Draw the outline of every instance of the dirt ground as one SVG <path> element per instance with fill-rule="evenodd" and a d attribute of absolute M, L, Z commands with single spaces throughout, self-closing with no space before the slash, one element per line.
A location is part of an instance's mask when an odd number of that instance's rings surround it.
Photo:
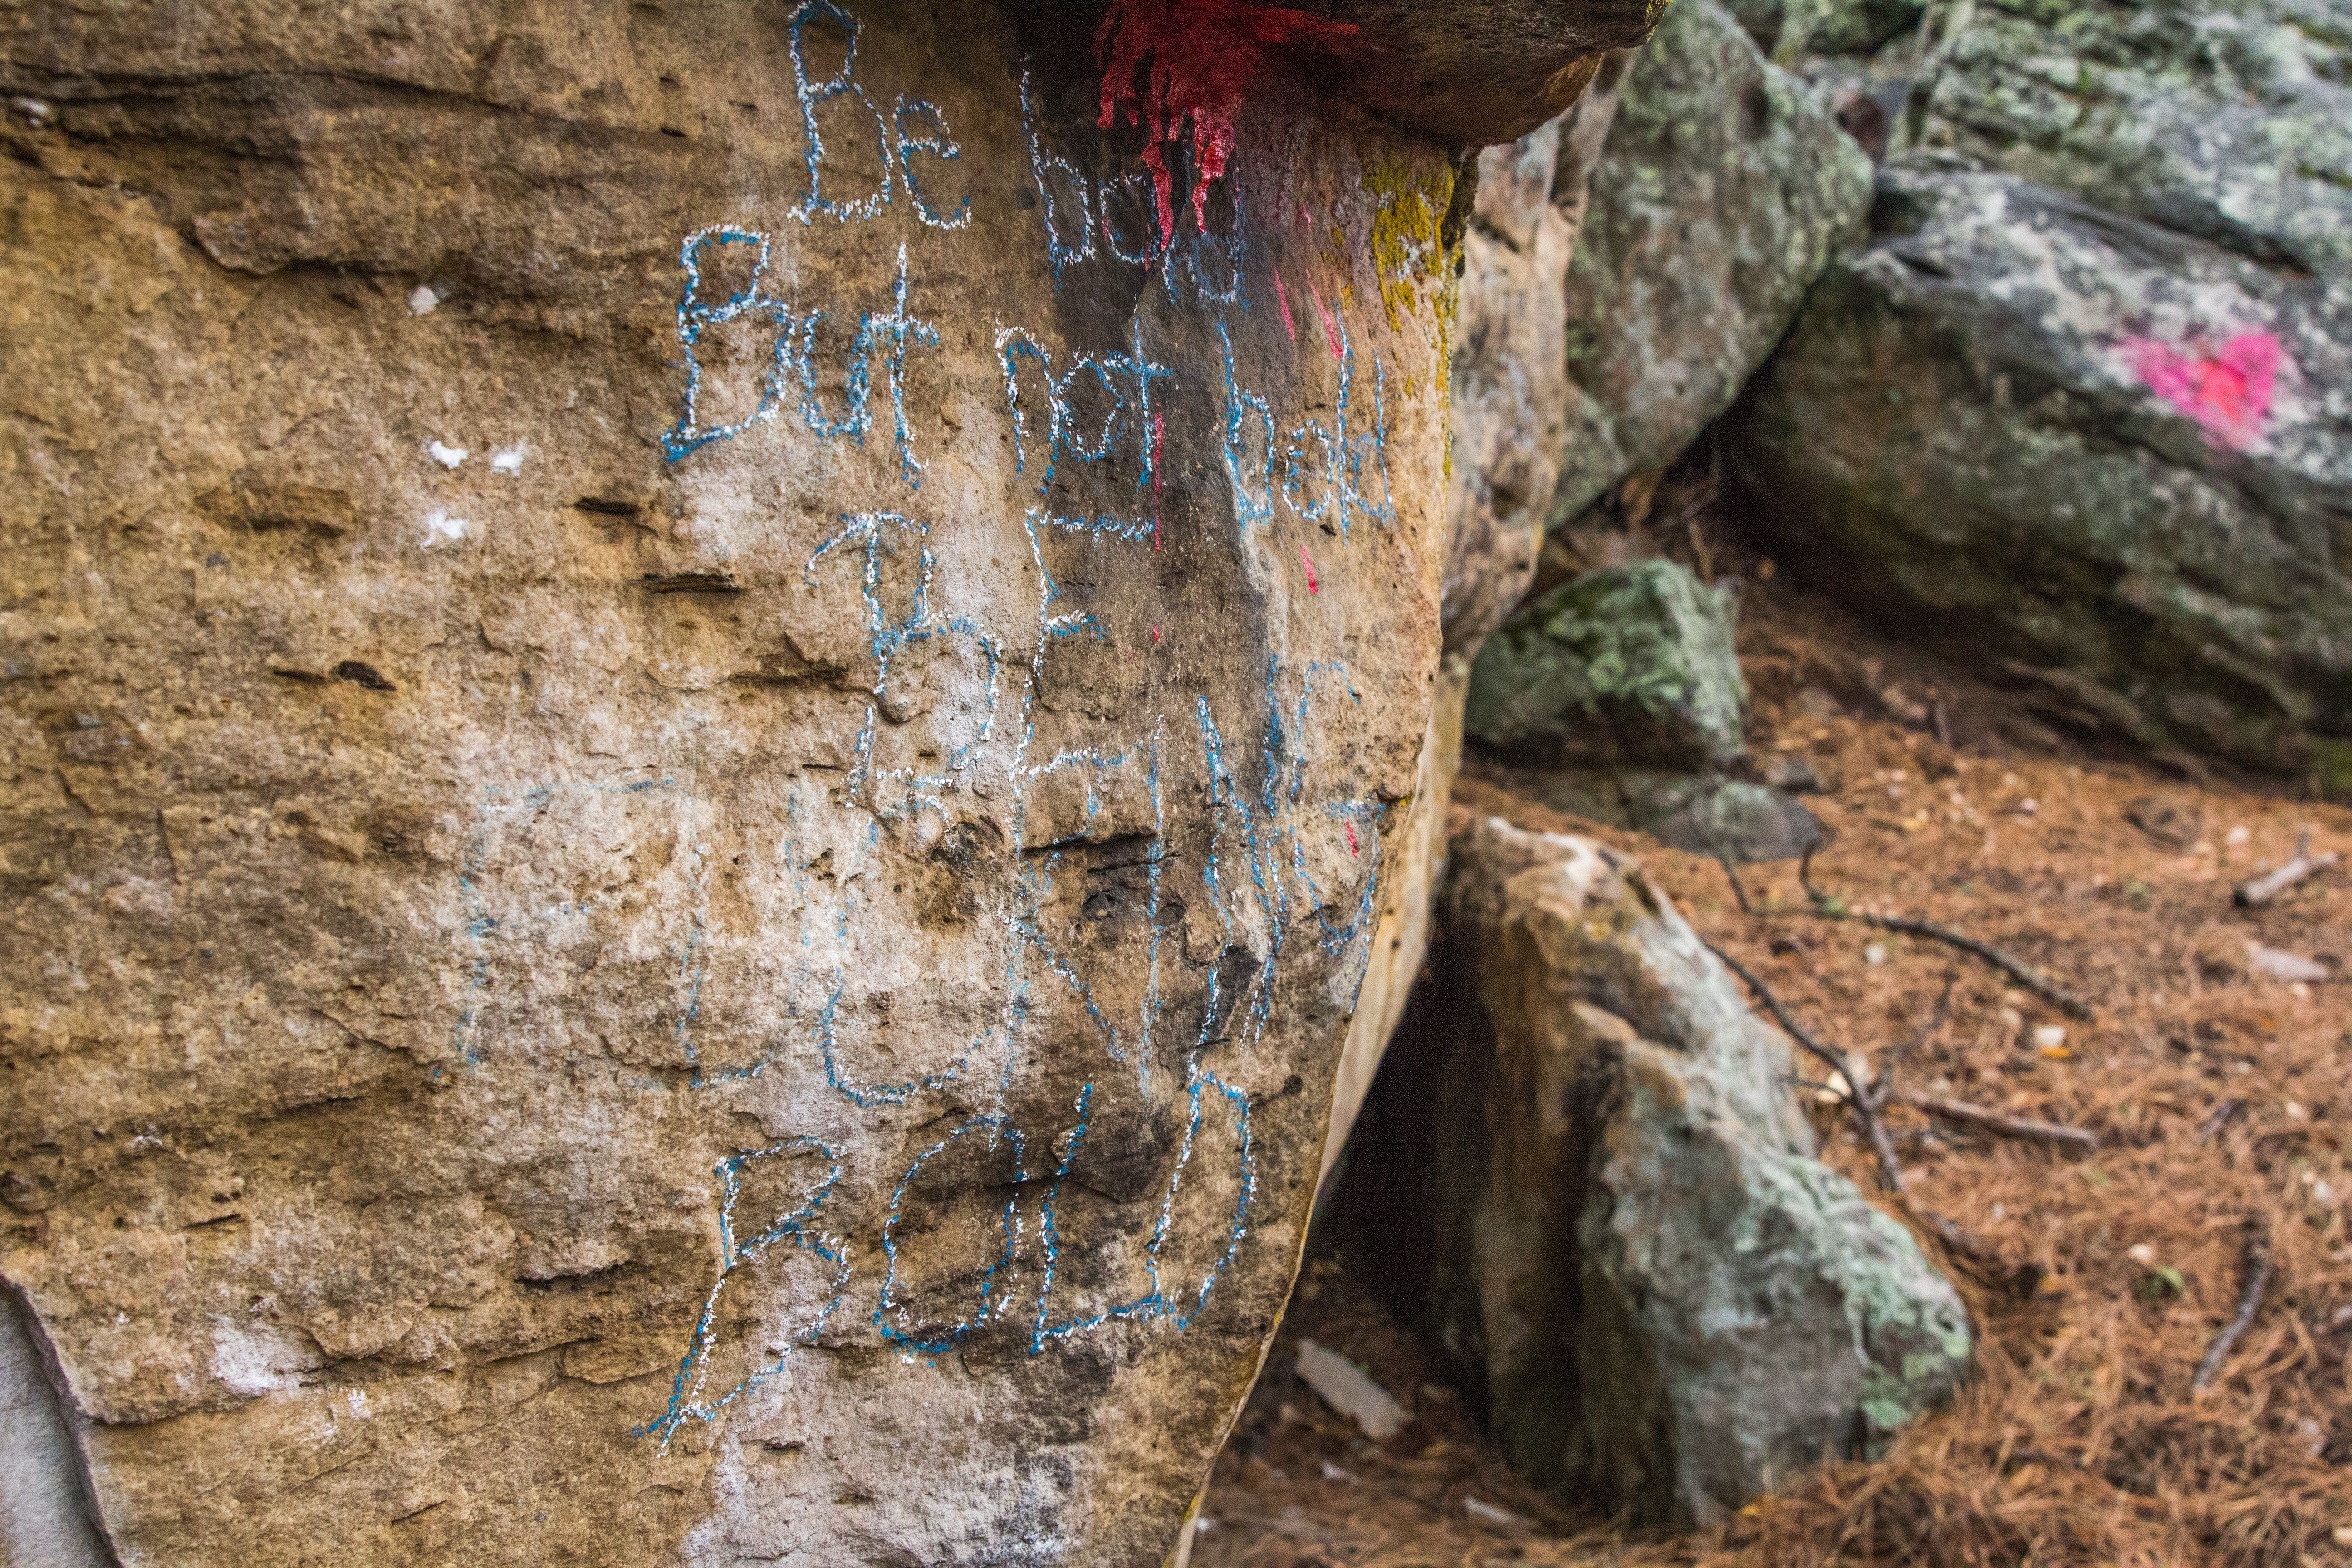
<path fill-rule="evenodd" d="M 2108 1564 L 2352 1565 L 2352 878 L 2339 866 L 2253 911 L 2232 907 L 2233 885 L 2311 847 L 2352 855 L 2352 811 L 2099 754 L 2034 716 L 2029 699 L 1969 684 L 1790 590 L 1752 560 L 1741 650 L 1754 693 L 1753 754 L 1803 757 L 1827 792 L 1808 801 L 1835 837 L 1812 867 L 1817 886 L 1853 910 L 1926 918 L 2020 957 L 2092 1005 L 2091 1021 L 2074 1021 L 1952 948 L 1813 914 L 1790 863 L 1747 868 L 1748 915 L 1715 862 L 1559 815 L 1474 768 L 1455 805 L 1534 827 L 1582 832 L 1633 852 L 1705 936 L 1752 969 L 1810 1030 L 1875 1065 L 1901 1048 L 1895 1087 L 2088 1131 L 2100 1146 L 2081 1155 L 1889 1107 L 1885 1115 L 1917 1202 L 1973 1234 L 1994 1256 L 1969 1261 L 1920 1235 L 1961 1286 L 1980 1329 L 1979 1372 L 1952 1409 L 1908 1429 L 1881 1464 L 1834 1464 L 1792 1492 L 1757 1501 L 1723 1527 L 1680 1537 L 1639 1534 L 1514 1479 L 1428 1357 L 1355 1282 L 1380 1259 L 1313 1255 L 1263 1382 L 1214 1471 L 1191 1560 L 1196 1568 L 1469 1568 L 1475 1564 Z M 1290 1373 L 1301 1334 L 1355 1358 L 1412 1412 L 1403 1432 L 1374 1445 Z M 1807 1088 L 1826 1158 L 1879 1199 L 1875 1163 L 1840 1103 Z M 2191 1389 L 2200 1359 L 2240 1305 L 2259 1249 L 2275 1269 L 2250 1329 L 2205 1390 Z M 2293 983 L 2263 973 L 2262 949 L 2315 963 L 2325 978 Z"/>

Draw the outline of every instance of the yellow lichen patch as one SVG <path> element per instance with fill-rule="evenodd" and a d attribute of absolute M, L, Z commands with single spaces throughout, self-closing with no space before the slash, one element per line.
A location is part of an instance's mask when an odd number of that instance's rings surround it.
<path fill-rule="evenodd" d="M 1373 201 L 1371 255 L 1381 295 L 1392 330 L 1402 330 L 1402 317 L 1431 302 L 1431 286 L 1451 277 L 1441 238 L 1442 223 L 1451 201 L 1455 175 L 1449 168 L 1428 172 L 1399 163 L 1382 163 L 1367 169 L 1364 184 Z"/>

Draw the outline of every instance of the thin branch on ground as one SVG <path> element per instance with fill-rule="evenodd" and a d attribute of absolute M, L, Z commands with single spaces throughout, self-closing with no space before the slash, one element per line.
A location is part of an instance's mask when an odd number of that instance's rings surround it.
<path fill-rule="evenodd" d="M 1906 1178 L 1891 1142 L 1865 1088 L 1857 1064 L 1843 1052 L 1822 1043 L 1793 1017 L 1768 985 L 1737 959 L 1710 942 L 1707 949 L 1748 986 L 1791 1038 L 1811 1054 L 1832 1068 L 1848 1087 L 1844 1099 L 1879 1161 L 1883 1184 L 1889 1192 L 1901 1195 L 1906 1190 Z"/>
<path fill-rule="evenodd" d="M 2199 1127 L 2196 1142 L 2200 1145 L 2209 1142 L 2245 1108 L 2245 1100 L 2232 1098 L 2222 1100 L 2211 1110 Z"/>
<path fill-rule="evenodd" d="M 1726 876 L 1739 910 L 1743 915 L 1753 916 L 1754 910 L 1741 879 L 1730 860 L 1718 850 L 1714 856 Z"/>
<path fill-rule="evenodd" d="M 2029 965 L 1980 941 L 1930 921 L 1853 911 L 1842 900 L 1821 892 L 1811 882 L 1810 868 L 1813 852 L 1810 850 L 1800 859 L 1800 883 L 1814 907 L 1808 912 L 1818 918 L 1854 921 L 1870 928 L 1936 941 L 1977 957 L 2073 1018 L 2088 1021 L 2094 1015 L 2088 1005 Z"/>
<path fill-rule="evenodd" d="M 2250 1233 L 2245 1247 L 2246 1279 L 2236 1313 L 2211 1343 L 2192 1379 L 2192 1391 L 2200 1391 L 2209 1386 L 2251 1326 L 2259 1310 L 2274 1270 L 2266 1237 L 2257 1229 Z"/>
<path fill-rule="evenodd" d="M 1935 1237 L 1954 1255 L 2019 1296 L 2031 1296 L 2041 1282 L 2043 1271 L 2037 1264 L 2013 1264 L 1995 1248 L 1948 1217 L 1918 1203 L 1908 1191 L 1907 1179 L 1881 1119 L 1871 1089 L 1863 1088 L 1858 1072 L 1844 1053 L 1822 1043 L 1798 1022 L 1766 984 L 1740 962 L 1711 942 L 1704 945 L 1738 977 L 1799 1046 L 1833 1068 L 1848 1089 L 1842 1098 L 1877 1159 L 1883 1184 L 1906 1215 Z"/>
<path fill-rule="evenodd" d="M 2310 836 L 2306 831 L 2299 841 L 2296 855 L 2283 866 L 2238 886 L 2233 894 L 2234 902 L 2242 909 L 2263 906 L 2291 887 L 2339 863 L 2340 856 L 2332 851 L 2315 856 L 2309 853 Z"/>
<path fill-rule="evenodd" d="M 2006 1137 L 2075 1148 L 2086 1152 L 2095 1152 L 2102 1144 L 2098 1134 L 2088 1130 L 2027 1118 L 2011 1116 L 1993 1110 L 1914 1090 L 1893 1090 L 1893 1099 L 1935 1117 Z"/>

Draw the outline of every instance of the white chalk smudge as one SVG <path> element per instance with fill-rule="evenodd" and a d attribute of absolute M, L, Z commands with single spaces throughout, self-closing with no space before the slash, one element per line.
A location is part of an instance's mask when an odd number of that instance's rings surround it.
<path fill-rule="evenodd" d="M 435 438 L 423 448 L 432 459 L 447 468 L 454 470 L 470 455 L 468 449 L 448 446 Z"/>
<path fill-rule="evenodd" d="M 446 510 L 436 510 L 425 518 L 425 536 L 420 547 L 429 549 L 445 541 L 457 542 L 465 539 L 469 526 L 466 520 L 451 516 Z"/>
<path fill-rule="evenodd" d="M 519 474 L 527 453 L 527 447 L 519 444 L 514 446 L 498 449 L 491 458 L 492 472 L 511 475 Z"/>
<path fill-rule="evenodd" d="M 440 297 L 429 287 L 419 285 L 408 294 L 406 303 L 412 315 L 422 316 L 431 313 L 440 302 Z"/>

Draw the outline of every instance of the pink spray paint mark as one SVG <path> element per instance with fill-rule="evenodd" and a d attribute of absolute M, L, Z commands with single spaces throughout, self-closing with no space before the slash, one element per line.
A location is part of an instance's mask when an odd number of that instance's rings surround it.
<path fill-rule="evenodd" d="M 1275 276 L 1275 285 L 1284 326 L 1292 342 L 1296 343 L 1297 335 L 1286 288 L 1280 274 L 1276 272 Z"/>
<path fill-rule="evenodd" d="M 1310 595 L 1319 594 L 1319 585 L 1311 559 L 1303 544 L 1300 548 L 1300 555 L 1306 570 L 1307 584 Z"/>
<path fill-rule="evenodd" d="M 1351 821 L 1342 821 L 1351 855 L 1360 855 L 1360 850 L 1357 837 Z"/>
<path fill-rule="evenodd" d="M 1160 514 L 1161 479 L 1161 460 L 1164 450 L 1164 416 L 1155 410 L 1152 416 L 1153 437 L 1152 466 L 1154 502 L 1153 525 L 1153 551 L 1160 553 L 1161 547 L 1161 525 Z"/>
<path fill-rule="evenodd" d="M 2216 443 L 2242 451 L 2258 440 L 2271 408 L 2276 374 L 2286 355 L 2276 336 L 2258 330 L 2235 335 L 2210 355 L 2191 355 L 2167 344 L 2145 338 L 2127 338 L 2120 343 L 2136 371 L 2153 392 L 2197 422 Z"/>
<path fill-rule="evenodd" d="M 1152 642 L 1156 646 L 1161 642 L 1161 630 L 1156 624 L 1151 629 Z"/>
<path fill-rule="evenodd" d="M 1335 361 L 1344 358 L 1337 328 L 1331 313 L 1310 279 L 1309 285 L 1310 294 L 1320 315 L 1328 346 Z"/>
<path fill-rule="evenodd" d="M 1095 36 L 1096 57 L 1104 68 L 1098 126 L 1111 129 L 1122 110 L 1129 124 L 1146 128 L 1143 162 L 1153 177 L 1163 246 L 1172 246 L 1176 226 L 1175 174 L 1162 144 L 1184 141 L 1189 119 L 1195 177 L 1190 199 L 1198 229 L 1204 234 L 1207 190 L 1226 172 L 1237 138 L 1237 120 L 1253 88 L 1270 72 L 1300 54 L 1344 55 L 1351 49 L 1358 26 L 1289 8 L 1253 4 L 1248 0 L 1111 0 Z"/>

